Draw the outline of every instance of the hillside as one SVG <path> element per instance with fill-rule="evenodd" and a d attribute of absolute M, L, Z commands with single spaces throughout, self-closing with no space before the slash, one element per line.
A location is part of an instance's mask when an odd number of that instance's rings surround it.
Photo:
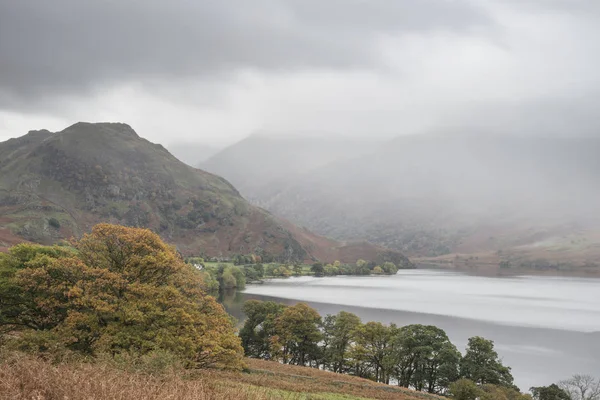
<path fill-rule="evenodd" d="M 220 256 L 254 253 L 286 260 L 333 260 L 347 253 L 342 244 L 303 231 L 297 236 L 298 228 L 245 201 L 231 184 L 216 175 L 187 166 L 172 155 L 162 146 L 143 139 L 128 125 L 112 123 L 78 123 L 60 132 L 33 131 L 22 137 L 0 143 L 0 248 L 24 240 L 46 243 L 81 235 L 100 221 L 151 228 L 185 254 Z M 367 246 L 360 258 L 373 259 L 387 251 L 375 246 Z"/>
<path fill-rule="evenodd" d="M 356 377 L 317 370 L 312 368 L 300 367 L 247 358 L 248 367 L 244 373 L 211 370 L 204 370 L 200 373 L 176 371 L 156 376 L 148 373 L 129 372 L 110 366 L 87 363 L 60 364 L 56 366 L 46 362 L 29 358 L 0 361 L 0 400 L 53 399 L 91 400 L 98 399 L 160 400 L 168 398 L 175 398 L 180 400 L 217 399 L 227 400 L 248 399 L 257 400 L 278 399 L 301 400 L 361 400 L 365 399 L 400 400 L 435 400 L 441 397 L 379 383 Z"/>
<path fill-rule="evenodd" d="M 334 161 L 348 159 L 362 155 L 367 154 L 378 146 L 380 142 L 361 139 L 353 139 L 330 137 L 317 137 L 313 136 L 287 137 L 282 138 L 274 135 L 260 134 L 254 134 L 218 152 L 207 160 L 199 163 L 200 167 L 217 175 L 224 176 L 238 188 L 246 198 L 258 201 L 266 196 L 276 195 L 280 188 L 290 184 L 298 177 L 316 170 Z"/>
<path fill-rule="evenodd" d="M 413 257 L 431 258 L 446 255 L 445 261 L 451 261 L 456 257 L 481 257 L 496 265 L 504 260 L 518 265 L 538 262 L 543 268 L 566 264 L 582 266 L 595 263 L 600 253 L 600 224 L 597 199 L 600 194 L 599 174 L 600 168 L 600 140 L 592 137 L 554 137 L 422 135 L 399 137 L 363 155 L 334 160 L 316 168 L 293 175 L 285 182 L 248 179 L 246 184 L 254 186 L 246 190 L 254 196 L 253 201 L 275 214 L 318 233 L 340 240 L 365 240 L 404 252 Z M 223 171 L 244 164 L 243 160 L 220 167 Z M 270 191 L 256 190 L 269 185 Z M 244 174 L 243 168 L 233 174 Z M 264 153 L 269 154 L 271 149 L 265 148 Z"/>

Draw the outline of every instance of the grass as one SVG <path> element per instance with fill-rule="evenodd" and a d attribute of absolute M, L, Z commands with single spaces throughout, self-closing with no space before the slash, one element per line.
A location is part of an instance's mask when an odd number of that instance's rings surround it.
<path fill-rule="evenodd" d="M 247 359 L 248 369 L 244 372 L 222 371 L 213 370 L 187 371 L 176 369 L 157 374 L 127 371 L 105 362 L 90 363 L 72 362 L 55 365 L 45 361 L 27 356 L 12 355 L 0 361 L 0 400 L 7 400 L 155 400 L 201 400 L 234 399 L 268 400 L 272 399 L 307 400 L 422 399 L 438 400 L 439 397 L 387 385 L 379 384 L 359 378 L 309 368 L 290 366 L 268 361 Z"/>

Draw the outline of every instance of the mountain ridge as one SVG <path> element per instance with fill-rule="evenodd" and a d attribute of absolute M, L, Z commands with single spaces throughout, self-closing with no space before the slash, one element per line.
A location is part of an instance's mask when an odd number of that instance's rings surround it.
<path fill-rule="evenodd" d="M 98 221 L 151 228 L 173 244 L 184 254 L 196 255 L 203 253 L 218 256 L 255 253 L 285 261 L 319 260 L 332 261 L 348 253 L 343 244 L 300 230 L 289 222 L 278 219 L 266 211 L 247 203 L 234 186 L 221 177 L 186 165 L 173 156 L 166 148 L 140 137 L 130 125 L 119 123 L 94 123 L 78 122 L 55 134 L 45 130 L 32 131 L 21 137 L 0 143 L 0 246 L 5 247 L 20 240 L 49 243 L 84 234 Z M 374 259 L 388 254 L 386 249 L 371 245 L 361 252 L 360 258 Z M 396 260 L 405 260 L 401 254 L 395 252 Z"/>

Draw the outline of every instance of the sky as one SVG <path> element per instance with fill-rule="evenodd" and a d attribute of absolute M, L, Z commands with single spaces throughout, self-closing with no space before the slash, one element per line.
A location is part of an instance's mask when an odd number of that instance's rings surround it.
<path fill-rule="evenodd" d="M 142 0 L 0 0 L 0 141 L 37 129 L 60 130 L 78 121 L 128 123 L 142 136 L 159 143 L 194 142 L 224 146 L 256 132 L 285 136 L 311 132 L 364 137 L 385 137 L 428 132 L 473 132 L 479 134 L 588 135 L 599 134 L 600 86 L 600 1 L 592 0 Z"/>

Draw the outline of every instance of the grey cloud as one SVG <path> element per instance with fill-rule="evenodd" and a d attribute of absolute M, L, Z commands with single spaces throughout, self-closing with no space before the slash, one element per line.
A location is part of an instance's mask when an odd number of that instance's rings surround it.
<path fill-rule="evenodd" d="M 364 68 L 377 64 L 378 55 L 373 44 L 373 38 L 382 33 L 417 32 L 442 29 L 464 31 L 475 25 L 490 23 L 487 15 L 476 3 L 465 0 L 446 1 L 432 0 L 328 0 L 215 0 L 131 1 L 65 0 L 0 0 L 0 107 L 14 106 L 20 102 L 28 102 L 42 94 L 77 93 L 95 85 L 150 78 L 202 76 L 224 74 L 243 67 L 271 70 L 290 70 L 306 68 Z"/>

